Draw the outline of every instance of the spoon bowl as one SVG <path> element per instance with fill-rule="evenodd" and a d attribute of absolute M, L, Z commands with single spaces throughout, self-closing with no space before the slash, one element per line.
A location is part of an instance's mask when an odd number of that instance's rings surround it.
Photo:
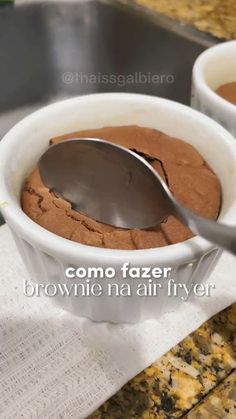
<path fill-rule="evenodd" d="M 172 195 L 164 181 L 146 160 L 130 150 L 104 140 L 84 138 L 77 138 L 51 146 L 42 156 L 39 163 L 39 168 L 42 179 L 46 186 L 70 202 L 74 209 L 100 222 L 121 228 L 132 229 L 146 229 L 158 225 L 171 214 L 178 218 L 196 234 L 200 235 L 236 255 L 236 228 L 226 226 L 198 216 L 178 203 Z"/>
<path fill-rule="evenodd" d="M 70 202 L 74 209 L 100 222 L 127 229 L 146 229 L 158 225 L 170 214 L 172 206 L 170 193 L 165 183 L 158 174 L 144 158 L 125 148 L 104 140 L 83 138 L 64 141 L 50 147 L 42 156 L 39 163 L 39 168 L 42 179 L 46 186 Z"/>

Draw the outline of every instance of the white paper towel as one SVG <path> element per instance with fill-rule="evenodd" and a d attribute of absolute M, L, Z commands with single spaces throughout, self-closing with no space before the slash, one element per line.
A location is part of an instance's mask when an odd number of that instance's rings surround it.
<path fill-rule="evenodd" d="M 210 317 L 236 300 L 236 258 L 224 253 L 209 281 L 217 286 L 211 298 L 195 298 L 193 302 L 183 303 L 179 311 L 165 315 L 159 320 L 150 320 L 134 325 L 114 325 L 106 323 L 95 323 L 75 316 L 56 307 L 49 297 L 26 297 L 23 292 L 23 280 L 28 277 L 7 226 L 2 226 L 0 230 L 0 413 L 1 419 L 39 419 L 78 419 L 85 418 L 107 399 L 115 393 L 130 379 L 165 353 Z"/>

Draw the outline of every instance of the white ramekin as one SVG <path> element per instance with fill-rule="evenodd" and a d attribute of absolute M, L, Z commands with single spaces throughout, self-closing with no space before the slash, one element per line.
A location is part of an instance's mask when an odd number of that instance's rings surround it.
<path fill-rule="evenodd" d="M 214 119 L 223 126 L 236 137 L 236 105 L 232 104 L 215 93 L 215 90 L 222 85 L 231 82 L 236 82 L 236 39 L 235 41 L 225 42 L 208 49 L 199 56 L 194 64 L 192 78 L 192 93 L 191 106 Z"/>
<path fill-rule="evenodd" d="M 202 114 L 180 104 L 159 98 L 135 94 L 117 93 L 109 93 L 78 97 L 50 105 L 34 113 L 20 122 L 5 136 L 0 145 L 0 208 L 13 234 L 20 252 L 30 275 L 31 279 L 41 284 L 54 283 L 65 283 L 69 285 L 74 281 L 65 278 L 65 269 L 70 266 L 97 267 L 114 267 L 118 275 L 113 282 L 130 284 L 132 290 L 136 289 L 136 279 L 122 279 L 120 269 L 124 262 L 129 262 L 131 266 L 162 267 L 172 267 L 172 279 L 179 283 L 201 282 L 209 275 L 221 253 L 215 246 L 200 237 L 196 237 L 182 243 L 160 248 L 144 250 L 116 250 L 97 248 L 76 243 L 52 234 L 29 219 L 21 209 L 20 198 L 23 182 L 48 146 L 49 139 L 54 136 L 78 130 L 108 126 L 137 124 L 158 129 L 170 135 L 180 138 L 196 147 L 219 177 L 223 191 L 223 202 L 220 220 L 228 224 L 234 224 L 236 220 L 236 144 L 230 134 L 215 122 Z M 105 292 L 101 297 L 62 297 L 58 295 L 54 298 L 60 305 L 78 315 L 85 316 L 98 321 L 105 320 L 115 322 L 134 322 L 158 316 L 164 312 L 176 309 L 183 302 L 178 299 L 168 297 L 164 289 L 160 297 L 139 297 L 134 293 L 129 297 L 108 297 Z M 166 286 L 167 281 L 163 279 L 162 284 Z M 102 284 L 109 280 L 101 279 Z"/>

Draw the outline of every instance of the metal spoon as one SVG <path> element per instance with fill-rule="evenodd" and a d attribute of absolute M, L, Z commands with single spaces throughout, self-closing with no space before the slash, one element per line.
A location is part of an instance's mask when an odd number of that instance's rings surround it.
<path fill-rule="evenodd" d="M 158 225 L 171 214 L 177 217 L 196 234 L 200 235 L 215 244 L 231 252 L 236 254 L 236 227 L 231 227 L 205 219 L 195 214 L 178 203 L 170 192 L 166 184 L 147 161 L 135 153 L 125 148 L 103 140 L 83 138 L 84 139 L 71 139 L 52 146 L 44 153 L 39 162 L 39 168 L 42 179 L 45 185 L 71 203 L 74 209 L 100 222 L 122 228 L 131 229 L 146 229 Z"/>

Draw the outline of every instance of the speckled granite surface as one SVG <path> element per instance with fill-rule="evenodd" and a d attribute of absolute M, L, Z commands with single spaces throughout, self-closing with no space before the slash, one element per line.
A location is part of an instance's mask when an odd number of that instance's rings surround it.
<path fill-rule="evenodd" d="M 236 419 L 236 371 L 235 371 L 206 397 L 204 401 L 198 404 L 190 413 L 186 415 L 186 419 L 213 419 L 217 418 L 224 419 Z"/>
<path fill-rule="evenodd" d="M 230 39 L 236 39 L 236 0 L 161 0 L 133 0 L 138 4 L 150 8 L 155 11 L 159 12 L 182 21 L 187 22 L 192 24 L 202 31 L 208 32 L 219 38 Z"/>
<path fill-rule="evenodd" d="M 234 369 L 236 369 L 236 303 L 212 318 L 156 362 L 129 382 L 114 396 L 92 415 L 90 419 L 171 419 L 185 417 L 189 419 L 211 419 L 218 418 L 222 419 L 226 416 L 217 416 L 218 412 L 231 412 L 234 416 L 227 416 L 229 419 L 236 418 L 236 396 L 235 383 L 236 379 Z M 203 404 L 197 404 L 204 399 Z M 203 399 L 208 393 L 212 394 Z M 214 388 L 215 392 L 211 393 Z M 191 409 L 197 405 L 195 409 Z M 206 412 L 208 416 L 204 416 Z"/>

